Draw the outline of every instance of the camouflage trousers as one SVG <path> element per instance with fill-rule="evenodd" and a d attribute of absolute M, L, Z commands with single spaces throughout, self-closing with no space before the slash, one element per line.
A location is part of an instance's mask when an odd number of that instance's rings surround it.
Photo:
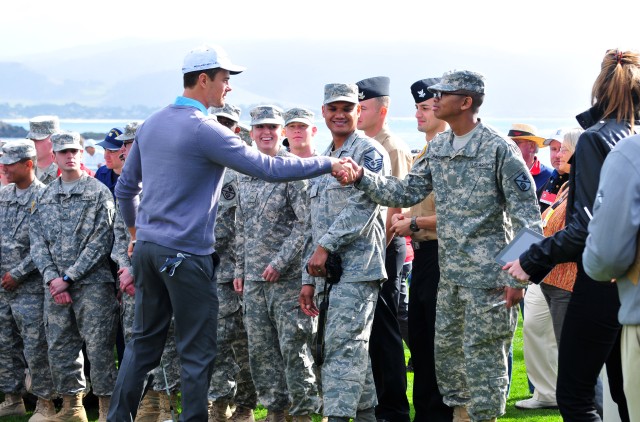
<path fill-rule="evenodd" d="M 68 288 L 73 304 L 57 305 L 49 293 L 45 291 L 45 323 L 48 346 L 48 353 L 53 381 L 57 394 L 73 394 L 85 391 L 87 385 L 83 370 L 84 362 L 82 347 L 84 342 L 91 367 L 90 377 L 93 391 L 96 396 L 111 396 L 117 375 L 114 352 L 118 313 L 118 305 L 112 283 L 101 283 L 97 284 L 74 284 Z"/>
<path fill-rule="evenodd" d="M 289 280 L 270 283 L 263 281 L 245 281 L 244 290 L 244 323 L 247 330 L 251 373 L 259 400 L 269 410 L 288 410 L 291 415 L 304 415 L 318 412 L 321 405 L 310 346 L 312 332 L 313 320 L 300 311 L 298 301 L 301 285 L 299 280 Z"/>
<path fill-rule="evenodd" d="M 214 370 L 211 380 L 208 399 L 229 401 L 241 406 L 253 409 L 257 404 L 257 397 L 250 370 L 247 334 L 243 323 L 241 297 L 234 291 L 232 283 L 218 283 L 217 288 L 219 303 L 217 334 L 217 341 L 218 351 L 214 363 Z"/>
<path fill-rule="evenodd" d="M 369 355 L 369 342 L 375 309 L 380 289 L 380 282 L 376 281 L 340 282 L 332 286 L 325 328 L 324 349 L 324 362 L 321 369 L 321 376 L 324 407 L 322 415 L 332 417 L 355 418 L 357 411 L 372 408 L 378 404 Z M 316 299 L 321 300 L 321 295 Z"/>
<path fill-rule="evenodd" d="M 435 332 L 435 364 L 438 387 L 443 396 L 443 401 L 451 407 L 466 406 L 472 421 L 488 420 L 504 414 L 506 405 L 508 382 L 507 358 L 517 323 L 517 307 L 507 308 L 503 305 L 491 306 L 504 300 L 504 288 L 486 289 L 463 287 L 441 280 L 438 293 Z"/>
<path fill-rule="evenodd" d="M 12 292 L 2 292 L 0 296 L 0 392 L 14 394 L 22 394 L 26 391 L 25 382 L 25 370 L 28 366 L 32 378 L 31 391 L 34 395 L 50 400 L 54 395 L 54 391 L 47 353 L 47 345 L 44 326 L 43 315 L 44 298 L 43 294 Z"/>
<path fill-rule="evenodd" d="M 161 360 L 161 365 L 152 371 L 153 379 L 153 385 L 152 387 L 154 391 L 166 391 L 166 385 L 168 385 L 170 391 L 178 391 L 180 384 L 180 364 L 177 351 L 174 333 L 174 324 L 172 319 L 167 336 L 167 338 Z M 132 335 L 134 316 L 135 300 L 135 296 L 130 296 L 126 293 L 122 293 L 121 306 L 121 319 L 123 330 L 125 343 L 128 343 Z M 165 375 L 166 373 L 167 382 L 165 383 Z"/>

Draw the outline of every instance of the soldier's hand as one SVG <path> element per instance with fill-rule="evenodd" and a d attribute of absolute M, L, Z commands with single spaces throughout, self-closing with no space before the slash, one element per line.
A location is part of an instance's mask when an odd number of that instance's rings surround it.
<path fill-rule="evenodd" d="M 407 218 L 403 215 L 398 213 L 392 216 L 392 220 L 393 226 L 392 224 L 391 230 L 395 235 L 403 237 L 411 235 L 410 225 L 411 223 L 411 219 Z"/>
<path fill-rule="evenodd" d="M 62 305 L 70 304 L 73 303 L 71 297 L 69 293 L 65 291 L 66 292 L 63 292 L 53 296 L 55 303 Z"/>
<path fill-rule="evenodd" d="M 61 277 L 58 277 L 50 281 L 49 288 L 50 292 L 53 297 L 67 290 L 70 284 L 64 281 L 63 281 Z"/>
<path fill-rule="evenodd" d="M 118 270 L 119 286 L 120 290 L 126 293 L 130 296 L 134 296 L 135 292 L 134 279 L 130 272 L 128 268 L 125 267 Z"/>
<path fill-rule="evenodd" d="M 325 264 L 328 257 L 329 252 L 325 249 L 322 246 L 318 245 L 308 262 L 307 271 L 309 275 L 316 277 L 324 277 L 326 274 L 326 269 Z"/>
<path fill-rule="evenodd" d="M 130 258 L 133 254 L 134 249 L 135 245 L 135 241 L 133 240 L 132 239 L 129 243 L 127 250 L 127 253 Z"/>
<path fill-rule="evenodd" d="M 281 274 L 270 265 L 268 265 L 262 274 L 263 279 L 266 281 L 271 282 L 277 282 Z"/>
<path fill-rule="evenodd" d="M 313 285 L 303 285 L 299 297 L 299 302 L 301 310 L 307 315 L 311 317 L 315 317 L 319 315 L 319 311 L 313 300 L 314 294 L 315 289 Z"/>
<path fill-rule="evenodd" d="M 355 182 L 361 178 L 363 173 L 362 169 L 353 159 L 349 157 L 345 157 L 337 161 L 333 161 L 332 168 L 332 175 L 343 185 L 351 184 Z"/>
<path fill-rule="evenodd" d="M 234 288 L 235 292 L 239 294 L 243 294 L 243 279 L 241 278 L 234 278 L 233 283 Z"/>
<path fill-rule="evenodd" d="M 9 273 L 10 272 L 6 272 L 3 276 L 1 281 L 0 284 L 5 290 L 10 291 L 14 291 L 19 285 L 16 281 Z"/>
<path fill-rule="evenodd" d="M 515 306 L 524 298 L 524 288 L 514 288 L 506 286 L 505 289 L 505 298 L 506 304 L 504 305 L 508 308 L 512 308 L 510 307 Z"/>
<path fill-rule="evenodd" d="M 522 268 L 518 259 L 515 260 L 507 263 L 502 269 L 508 271 L 509 275 L 510 275 L 517 280 L 521 282 L 526 282 L 530 280 L 530 275 L 525 272 Z"/>

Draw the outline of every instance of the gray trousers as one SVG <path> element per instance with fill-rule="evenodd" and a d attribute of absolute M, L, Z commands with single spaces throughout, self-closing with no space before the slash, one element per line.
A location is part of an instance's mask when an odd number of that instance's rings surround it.
<path fill-rule="evenodd" d="M 182 410 L 181 421 L 207 421 L 207 394 L 216 352 L 216 330 L 218 307 L 214 255 L 191 255 L 178 266 L 172 276 L 159 270 L 168 258 L 175 258 L 179 251 L 149 242 L 137 241 L 133 257 L 133 264 L 136 290 L 135 299 L 135 314 L 132 338 L 127 344 L 109 409 L 108 420 L 115 422 L 130 421 L 134 419 L 142 396 L 143 387 L 147 374 L 160 363 L 172 315 L 175 317 L 175 336 L 177 349 L 181 363 Z"/>

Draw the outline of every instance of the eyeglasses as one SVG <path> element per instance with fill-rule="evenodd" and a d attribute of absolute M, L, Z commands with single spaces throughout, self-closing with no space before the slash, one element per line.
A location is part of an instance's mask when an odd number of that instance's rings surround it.
<path fill-rule="evenodd" d="M 447 95 L 451 95 L 462 96 L 466 97 L 469 95 L 461 93 L 447 92 L 437 91 L 435 92 L 434 93 L 434 98 L 438 99 L 439 101 L 443 96 Z"/>

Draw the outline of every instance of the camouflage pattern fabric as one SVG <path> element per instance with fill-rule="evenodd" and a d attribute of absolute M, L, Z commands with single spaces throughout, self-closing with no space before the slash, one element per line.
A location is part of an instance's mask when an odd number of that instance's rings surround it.
<path fill-rule="evenodd" d="M 321 368 L 322 388 L 324 405 L 323 412 L 324 416 L 336 417 L 355 418 L 357 411 L 373 408 L 378 404 L 368 349 L 369 341 L 380 285 L 379 281 L 364 281 L 359 283 L 338 283 L 333 286 L 330 295 L 330 300 L 325 329 L 325 361 Z"/>
<path fill-rule="evenodd" d="M 466 70 L 460 71 L 452 70 L 454 71 L 445 72 L 440 81 L 433 85 L 428 87 L 429 92 L 435 92 L 439 91 L 450 92 L 464 90 L 480 94 L 484 94 L 485 84 L 485 80 L 484 76 L 476 72 Z"/>
<path fill-rule="evenodd" d="M 60 132 L 59 119 L 57 116 L 38 116 L 30 119 L 29 123 L 30 129 L 26 137 L 27 139 L 41 140 L 45 139 L 55 133 Z"/>
<path fill-rule="evenodd" d="M 36 174 L 38 178 L 43 184 L 48 185 L 52 182 L 58 177 L 57 173 L 58 169 L 57 163 L 53 162 L 47 168 L 43 170 L 39 169 L 36 170 Z"/>
<path fill-rule="evenodd" d="M 160 365 L 152 371 L 154 377 L 153 386 L 154 391 L 166 392 L 167 387 L 172 392 L 178 392 L 180 388 L 180 374 L 181 368 L 175 338 L 174 318 L 172 318 L 167 335 L 167 340 L 161 358 Z M 166 383 L 165 381 L 166 374 Z"/>
<path fill-rule="evenodd" d="M 114 350 L 117 327 L 118 304 L 114 294 L 113 285 L 106 283 L 83 284 L 77 283 L 68 288 L 73 303 L 69 305 L 57 305 L 49 293 L 45 293 L 45 322 L 51 371 L 56 392 L 60 394 L 75 394 L 86 390 L 86 382 L 83 371 L 84 361 L 82 351 L 83 342 L 86 346 L 87 356 L 91 364 L 90 374 L 93 393 L 98 396 L 110 396 L 114 387 L 117 373 L 113 351 Z"/>
<path fill-rule="evenodd" d="M 385 225 L 386 209 L 374 203 L 365 194 L 350 186 L 342 186 L 329 174 L 312 179 L 309 191 L 310 201 L 310 212 L 307 221 L 307 241 L 305 245 L 305 264 L 318 245 L 339 255 L 342 260 L 343 273 L 340 282 L 332 288 L 325 330 L 325 360 L 321 370 L 324 407 L 323 412 L 325 416 L 355 418 L 357 410 L 365 410 L 378 404 L 368 351 L 368 347 L 375 307 L 381 283 L 387 277 L 384 263 L 386 246 Z M 331 152 L 331 145 L 324 154 L 336 157 L 352 157 L 356 162 L 384 175 L 390 174 L 391 168 L 388 154 L 378 142 L 354 132 L 339 149 Z M 313 284 L 317 280 L 303 272 L 303 284 Z M 315 293 L 324 288 L 322 280 Z"/>
<path fill-rule="evenodd" d="M 253 409 L 257 404 L 257 396 L 251 375 L 249 360 L 248 340 L 243 321 L 242 308 L 238 307 L 233 313 L 218 314 L 217 341 L 218 348 L 209 390 L 209 400 L 223 400 L 233 402 L 237 405 Z M 218 283 L 217 287 L 218 297 L 221 310 L 225 303 L 235 303 L 240 296 L 234 291 L 232 283 Z"/>
<path fill-rule="evenodd" d="M 358 187 L 379 203 L 396 207 L 410 206 L 421 201 L 433 190 L 439 217 L 437 227 L 441 275 L 440 286 L 456 286 L 491 291 L 509 286 L 520 288 L 524 286 L 500 269 L 494 258 L 519 229 L 526 226 L 541 232 L 538 206 L 533 180 L 515 144 L 480 122 L 468 143 L 459 152 L 452 148 L 453 133 L 449 129 L 432 140 L 423 158 L 417 161 L 405 179 L 383 178 L 367 170 Z M 506 369 L 506 362 L 500 362 L 504 367 L 469 368 L 478 379 L 469 382 L 462 388 L 446 384 L 455 378 L 439 373 L 441 391 L 450 393 L 444 399 L 445 403 L 469 402 L 468 412 L 482 419 L 490 419 L 505 413 L 505 399 L 500 388 L 493 390 L 494 395 L 486 396 L 487 390 L 479 387 L 478 382 L 495 378 Z M 466 315 L 468 310 L 447 305 L 460 297 L 445 297 L 447 290 L 441 287 L 437 305 L 436 336 L 436 352 L 444 339 L 454 342 L 459 350 L 474 340 L 469 326 L 453 332 L 437 330 L 442 321 L 462 318 L 465 324 L 472 315 Z M 492 330 L 505 329 L 496 342 L 480 344 L 488 349 L 482 353 L 492 354 L 496 363 L 513 335 L 512 314 L 507 312 L 496 312 L 501 322 L 480 320 L 491 323 L 492 327 L 476 327 L 474 331 L 482 333 Z M 447 365 L 463 368 L 466 363 L 459 358 Z M 436 353 L 436 363 L 441 366 L 447 357 Z M 473 374 L 466 372 L 467 380 Z M 463 312 L 462 316 L 450 315 Z M 484 309 L 475 309 L 476 314 Z"/>
<path fill-rule="evenodd" d="M 355 84 L 331 83 L 325 85 L 324 90 L 324 100 L 323 104 L 327 104 L 333 102 L 343 101 L 350 102 L 355 104 L 359 104 L 359 87 Z"/>
<path fill-rule="evenodd" d="M 31 255 L 45 282 L 66 274 L 75 282 L 67 289 L 73 302 L 69 305 L 57 305 L 49 293 L 45 290 L 45 322 L 52 375 L 57 392 L 61 394 L 73 394 L 84 390 L 86 386 L 82 372 L 81 350 L 82 344 L 86 343 L 88 357 L 91 363 L 93 390 L 96 395 L 110 395 L 116 379 L 116 372 L 113 350 L 117 325 L 117 314 L 118 306 L 114 293 L 113 279 L 106 259 L 112 248 L 114 208 L 112 196 L 108 188 L 97 180 L 83 174 L 71 191 L 67 195 L 61 185 L 61 179 L 57 179 L 45 188 L 32 214 L 30 229 Z"/>
<path fill-rule="evenodd" d="M 244 322 L 248 335 L 251 372 L 260 402 L 270 410 L 284 410 L 288 408 L 291 415 L 302 415 L 315 413 L 321 408 L 309 345 L 312 332 L 312 320 L 304 315 L 299 308 L 298 301 L 301 276 L 301 251 L 304 241 L 304 223 L 307 211 L 307 181 L 297 181 L 286 183 L 269 183 L 249 176 L 239 175 L 238 190 L 238 204 L 236 212 L 237 267 L 235 277 L 244 279 Z M 277 282 L 265 282 L 261 275 L 269 264 L 281 274 Z M 280 148 L 278 156 L 291 156 L 284 148 Z"/>
<path fill-rule="evenodd" d="M 238 191 L 237 183 L 238 173 L 230 169 L 226 169 L 218 205 L 218 213 L 216 218 L 215 235 L 215 249 L 220 259 L 220 263 L 216 270 L 217 284 L 230 283 L 233 281 L 236 264 L 235 237 L 236 233 L 236 219 L 235 215 L 236 211 Z M 238 299 L 225 303 L 220 299 L 219 317 L 227 315 L 235 312 L 239 309 L 241 300 L 240 296 L 236 295 Z"/>
<path fill-rule="evenodd" d="M 308 261 L 317 245 L 342 256 L 343 274 L 340 282 L 356 282 L 374 280 L 385 280 L 387 276 L 384 263 L 386 239 L 385 230 L 385 208 L 376 204 L 363 193 L 352 186 L 343 186 L 329 174 L 311 179 L 309 188 L 310 210 L 304 231 L 307 235 L 303 265 Z M 332 152 L 331 147 L 323 154 L 335 157 L 351 157 L 361 165 L 368 166 L 386 176 L 390 171 L 390 164 L 388 154 L 378 142 L 354 132 L 340 149 Z M 313 278 L 303 271 L 303 284 L 313 284 Z"/>
<path fill-rule="evenodd" d="M 48 399 L 52 398 L 54 393 L 48 359 L 43 314 L 44 291 L 41 276 L 32 260 L 30 252 L 29 229 L 32 209 L 36 203 L 37 197 L 45 187 L 40 181 L 34 180 L 27 190 L 18 196 L 16 192 L 16 186 L 12 184 L 0 191 L 0 277 L 8 273 L 19 285 L 15 291 L 8 291 L 0 288 L 0 390 L 5 393 L 24 394 L 25 368 L 29 367 L 32 377 L 31 392 L 37 396 Z"/>
<path fill-rule="evenodd" d="M 466 406 L 473 421 L 490 420 L 505 409 L 509 382 L 507 364 L 507 359 L 512 339 L 517 323 L 517 306 L 507 309 L 504 305 L 492 306 L 504 299 L 504 292 L 503 288 L 487 289 L 478 289 L 459 286 L 451 282 L 439 283 L 435 336 L 436 374 L 439 388 L 446 404 L 451 407 Z M 455 310 L 464 309 L 464 312 L 445 312 L 444 309 Z M 460 334 L 466 331 L 468 334 L 461 339 Z"/>

